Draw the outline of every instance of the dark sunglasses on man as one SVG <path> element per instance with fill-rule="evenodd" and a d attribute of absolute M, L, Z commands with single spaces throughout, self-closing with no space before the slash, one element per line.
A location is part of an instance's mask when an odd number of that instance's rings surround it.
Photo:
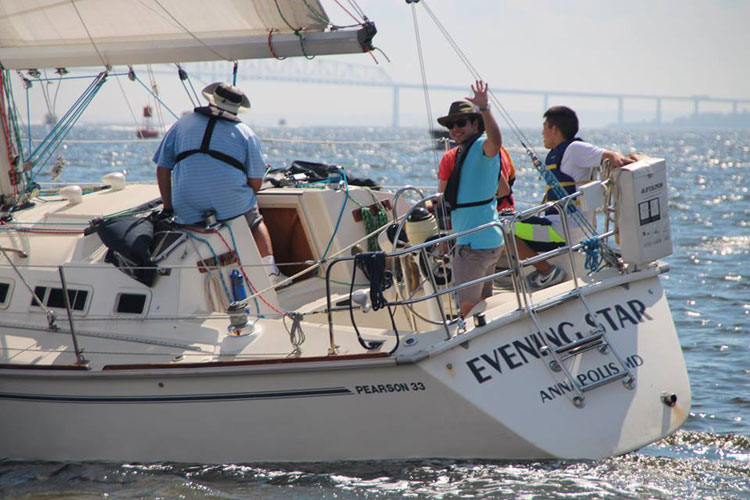
<path fill-rule="evenodd" d="M 452 123 L 447 124 L 447 129 L 450 130 L 457 126 L 461 128 L 467 125 L 468 119 L 457 119 L 457 120 L 450 122 Z"/>

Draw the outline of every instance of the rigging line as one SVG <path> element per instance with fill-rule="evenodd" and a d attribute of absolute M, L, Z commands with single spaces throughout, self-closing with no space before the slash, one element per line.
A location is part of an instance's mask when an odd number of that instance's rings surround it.
<path fill-rule="evenodd" d="M 179 27 L 192 37 L 199 43 L 204 47 L 215 55 L 220 59 L 228 61 L 232 60 L 229 58 L 225 57 L 209 46 L 201 40 L 198 36 L 193 33 L 185 26 L 178 20 L 161 4 L 160 0 L 153 0 Z"/>
<path fill-rule="evenodd" d="M 48 113 L 52 113 L 51 104 L 48 91 L 45 84 L 41 83 L 40 86 L 43 95 L 47 108 Z M 45 69 L 43 71 L 45 76 L 45 80 L 47 77 L 47 70 Z"/>
<path fill-rule="evenodd" d="M 21 136 L 21 131 L 20 127 L 22 126 L 22 121 L 19 115 L 18 108 L 13 94 L 13 90 L 11 82 L 11 74 L 9 70 L 6 70 L 3 82 L 5 89 L 5 93 L 8 100 L 7 103 L 8 118 L 14 134 L 16 152 L 19 156 L 19 163 L 22 163 L 24 159 L 23 144 Z"/>
<path fill-rule="evenodd" d="M 28 142 L 29 152 L 31 152 L 32 145 L 31 141 L 32 131 L 31 127 L 30 110 L 30 87 L 26 86 L 26 100 L 27 122 L 27 126 Z"/>
<path fill-rule="evenodd" d="M 364 21 L 368 21 L 368 18 L 364 13 L 363 9 L 359 6 L 356 0 L 348 0 L 348 2 L 352 8 Z"/>
<path fill-rule="evenodd" d="M 335 0 L 335 1 L 341 8 L 343 10 L 356 22 L 361 24 L 362 21 L 359 19 L 346 8 L 339 0 Z"/>
<path fill-rule="evenodd" d="M 545 177 L 544 168 L 538 160 L 536 152 L 532 148 L 527 146 L 525 142 L 530 142 L 507 110 L 502 104 L 491 89 L 489 92 L 493 102 L 498 107 L 498 112 L 521 142 L 531 157 L 532 162 L 543 177 Z M 482 78 L 479 72 L 454 39 L 425 2 L 423 2 L 425 9 L 433 20 L 438 28 L 452 47 L 467 68 L 475 78 Z M 585 226 L 587 221 L 581 216 L 574 216 L 580 222 L 583 218 Z"/>
<path fill-rule="evenodd" d="M 77 15 L 92 45 L 100 59 L 105 69 L 108 65 L 105 59 L 99 49 L 90 33 L 88 28 L 82 17 L 80 12 L 76 4 L 76 0 L 71 0 L 71 3 L 76 12 Z"/>
<path fill-rule="evenodd" d="M 115 79 L 121 92 L 129 110 L 131 116 L 133 120 L 136 130 L 138 129 L 138 122 L 135 114 L 131 104 L 127 96 L 120 80 L 119 76 L 115 76 Z"/>
<path fill-rule="evenodd" d="M 422 81 L 423 91 L 427 114 L 428 125 L 427 130 L 431 130 L 433 121 L 433 114 L 431 108 L 430 100 L 423 54 L 416 9 L 416 5 L 412 4 L 412 14 L 414 25 L 416 41 Z M 433 153 L 434 163 L 436 167 L 439 165 L 439 161 L 436 148 L 437 145 L 435 140 L 432 140 L 433 148 L 432 147 Z"/>
<path fill-rule="evenodd" d="M 201 101 L 199 96 L 193 85 L 192 80 L 189 73 L 185 72 L 186 78 L 195 98 L 196 106 L 200 106 Z"/>
<path fill-rule="evenodd" d="M 71 114 L 69 120 L 60 127 L 54 138 L 50 139 L 43 151 L 39 156 L 36 171 L 31 173 L 29 180 L 29 185 L 26 187 L 28 192 L 32 186 L 30 184 L 40 172 L 43 167 L 51 156 L 51 152 L 58 148 L 59 144 L 75 125 L 95 96 L 106 78 L 102 77 L 91 93 L 83 100 L 81 106 Z"/>
<path fill-rule="evenodd" d="M 553 191 L 557 192 L 561 189 L 558 185 L 557 181 L 541 163 L 538 158 L 536 151 L 526 146 L 525 142 L 530 142 L 523 132 L 513 119 L 510 114 L 491 90 L 489 92 L 493 103 L 498 107 L 498 112 L 506 122 L 525 148 L 534 166 L 545 180 L 545 183 L 552 186 Z M 480 78 L 479 72 L 429 7 L 425 0 L 422 3 L 431 18 L 467 68 L 475 78 Z M 569 212 L 583 230 L 589 236 L 598 234 L 595 229 L 579 210 L 575 209 L 575 205 L 569 205 L 573 210 Z M 609 254 L 608 248 L 605 252 Z"/>
<path fill-rule="evenodd" d="M 179 119 L 179 116 L 174 112 L 161 100 L 159 96 L 153 94 L 152 90 L 136 75 L 136 81 L 142 85 L 166 110 L 176 119 Z"/>
<path fill-rule="evenodd" d="M 178 78 L 189 99 L 191 103 L 191 106 L 196 107 L 196 104 L 186 85 L 185 81 L 188 77 L 187 72 L 183 69 L 179 63 L 174 63 L 178 71 Z"/>
<path fill-rule="evenodd" d="M 278 0 L 274 0 L 274 2 L 278 11 L 279 15 L 289 29 L 296 33 L 297 33 L 298 29 L 298 28 L 293 27 L 289 22 L 284 15 L 280 6 L 278 2 Z"/>
<path fill-rule="evenodd" d="M 101 75 L 94 79 L 68 110 L 59 122 L 53 128 L 37 147 L 36 150 L 31 151 L 31 134 L 29 129 L 29 143 L 30 147 L 27 161 L 35 162 L 49 146 L 49 142 L 56 139 L 59 135 L 59 130 L 64 128 L 70 117 L 73 116 L 78 107 L 82 105 L 96 86 Z M 28 88 L 27 91 L 27 109 L 29 104 L 28 99 Z"/>
<path fill-rule="evenodd" d="M 308 0 L 303 0 L 304 4 L 317 20 L 326 24 L 326 25 L 330 24 L 330 20 L 316 10 L 310 5 L 309 6 Z"/>
<path fill-rule="evenodd" d="M 155 106 L 157 115 L 157 119 L 159 123 L 159 127 L 163 133 L 166 128 L 163 114 L 163 110 L 159 102 L 155 100 Z M 147 65 L 147 70 L 152 88 L 156 96 L 159 96 L 158 87 L 151 63 Z"/>
<path fill-rule="evenodd" d="M 196 92 L 189 75 L 187 71 L 178 63 L 175 64 L 178 70 L 178 77 L 181 83 L 187 94 L 192 106 L 197 108 L 200 104 L 200 100 Z M 192 95 L 186 85 L 184 81 L 187 81 L 193 93 Z"/>
<path fill-rule="evenodd" d="M 460 47 L 459 45 L 440 21 L 437 17 L 424 0 L 422 3 L 426 11 L 461 60 L 470 72 L 474 78 L 481 78 L 480 73 Z M 498 112 L 514 133 L 522 142 L 531 143 L 507 110 L 496 96 L 491 88 L 489 92 L 494 105 L 498 108 Z M 524 145 L 528 151 L 529 148 Z"/>
<path fill-rule="evenodd" d="M 56 104 L 58 96 L 61 86 L 63 75 L 61 70 L 58 74 L 57 85 L 52 105 L 53 107 L 53 114 L 56 110 Z"/>

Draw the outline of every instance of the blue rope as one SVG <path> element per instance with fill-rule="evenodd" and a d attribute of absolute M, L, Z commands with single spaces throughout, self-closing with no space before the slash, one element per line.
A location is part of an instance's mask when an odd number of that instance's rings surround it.
<path fill-rule="evenodd" d="M 233 249 L 239 261 L 239 255 L 233 231 L 230 225 L 226 225 L 229 231 L 232 243 Z M 265 316 L 261 314 L 260 309 L 258 298 L 256 293 L 252 293 L 256 310 L 256 314 L 259 318 L 263 318 Z M 253 289 L 254 289 L 253 285 L 248 281 L 247 285 Z M 242 265 L 240 261 L 238 264 Z"/>
<path fill-rule="evenodd" d="M 29 161 L 35 164 L 36 168 L 31 174 L 29 178 L 27 190 L 31 188 L 31 184 L 36 177 L 65 137 L 75 125 L 80 117 L 96 95 L 106 80 L 106 74 L 100 74 L 76 101 L 72 107 L 66 113 L 61 121 L 57 123 L 50 132 L 40 144 L 34 152 L 29 155 Z"/>
<path fill-rule="evenodd" d="M 338 168 L 339 171 L 342 177 L 345 187 L 345 194 L 343 203 L 335 226 L 326 248 L 320 260 L 323 261 L 325 260 L 327 256 L 340 225 L 349 197 L 349 188 L 347 179 L 345 171 L 343 168 Z"/>
<path fill-rule="evenodd" d="M 135 77 L 137 82 L 141 84 L 147 91 L 152 96 L 176 119 L 179 119 L 179 116 L 168 107 L 161 99 L 158 95 L 157 95 L 136 75 Z"/>
<path fill-rule="evenodd" d="M 218 267 L 220 262 L 218 257 L 211 245 L 210 242 L 191 233 L 187 232 L 188 236 L 206 245 L 209 249 Z M 232 302 L 232 297 L 223 276 L 219 268 L 219 275 L 221 279 L 221 282 L 228 300 L 230 302 Z"/>
<path fill-rule="evenodd" d="M 95 87 L 98 81 L 98 76 L 84 91 L 77 99 L 64 115 L 40 143 L 34 151 L 30 149 L 28 160 L 34 162 L 46 152 L 49 148 L 51 143 L 59 137 L 61 133 L 60 131 L 66 128 L 69 120 L 86 100 Z"/>
<path fill-rule="evenodd" d="M 586 254 L 585 265 L 585 269 L 589 271 L 594 271 L 598 268 L 601 261 L 601 256 L 599 252 L 600 241 L 597 237 L 592 237 L 581 241 L 583 248 Z"/>

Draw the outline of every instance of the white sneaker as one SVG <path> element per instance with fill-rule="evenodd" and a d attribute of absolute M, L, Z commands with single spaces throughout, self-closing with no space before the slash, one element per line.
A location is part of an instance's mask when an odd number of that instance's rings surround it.
<path fill-rule="evenodd" d="M 528 283 L 532 290 L 538 290 L 552 286 L 560 283 L 566 279 L 566 273 L 557 266 L 551 265 L 549 272 L 543 275 L 539 271 L 535 271 L 528 276 Z"/>
<path fill-rule="evenodd" d="M 271 283 L 275 289 L 279 289 L 284 288 L 294 283 L 290 280 L 283 283 L 282 282 L 289 279 L 287 276 L 280 272 L 277 273 L 271 274 L 268 275 Z M 281 282 L 283 284 L 279 285 Z"/>

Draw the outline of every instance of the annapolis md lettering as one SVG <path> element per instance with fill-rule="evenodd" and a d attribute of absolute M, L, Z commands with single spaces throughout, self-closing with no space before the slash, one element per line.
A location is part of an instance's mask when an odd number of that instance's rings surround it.
<path fill-rule="evenodd" d="M 538 332 L 499 346 L 487 353 L 482 354 L 465 362 L 467 366 L 478 383 L 482 384 L 492 379 L 496 376 L 523 367 L 531 361 L 549 355 L 549 353 L 542 353 L 542 347 L 547 344 L 551 348 L 562 346 L 584 337 L 583 333 L 576 330 L 574 324 L 566 320 L 543 332 Z M 597 310 L 596 314 L 609 332 L 615 331 L 653 319 L 646 312 L 646 306 L 642 301 L 635 299 L 628 301 L 624 304 L 618 304 Z M 585 322 L 592 327 L 597 326 L 594 318 L 588 312 L 585 316 Z"/>
<path fill-rule="evenodd" d="M 575 375 L 580 386 L 584 387 L 621 372 L 621 369 L 616 362 L 610 362 L 600 366 Z M 568 382 L 558 382 L 539 391 L 542 403 L 545 403 L 574 390 Z M 633 354 L 624 359 L 625 366 L 631 370 L 644 364 L 643 358 L 637 354 Z"/>

